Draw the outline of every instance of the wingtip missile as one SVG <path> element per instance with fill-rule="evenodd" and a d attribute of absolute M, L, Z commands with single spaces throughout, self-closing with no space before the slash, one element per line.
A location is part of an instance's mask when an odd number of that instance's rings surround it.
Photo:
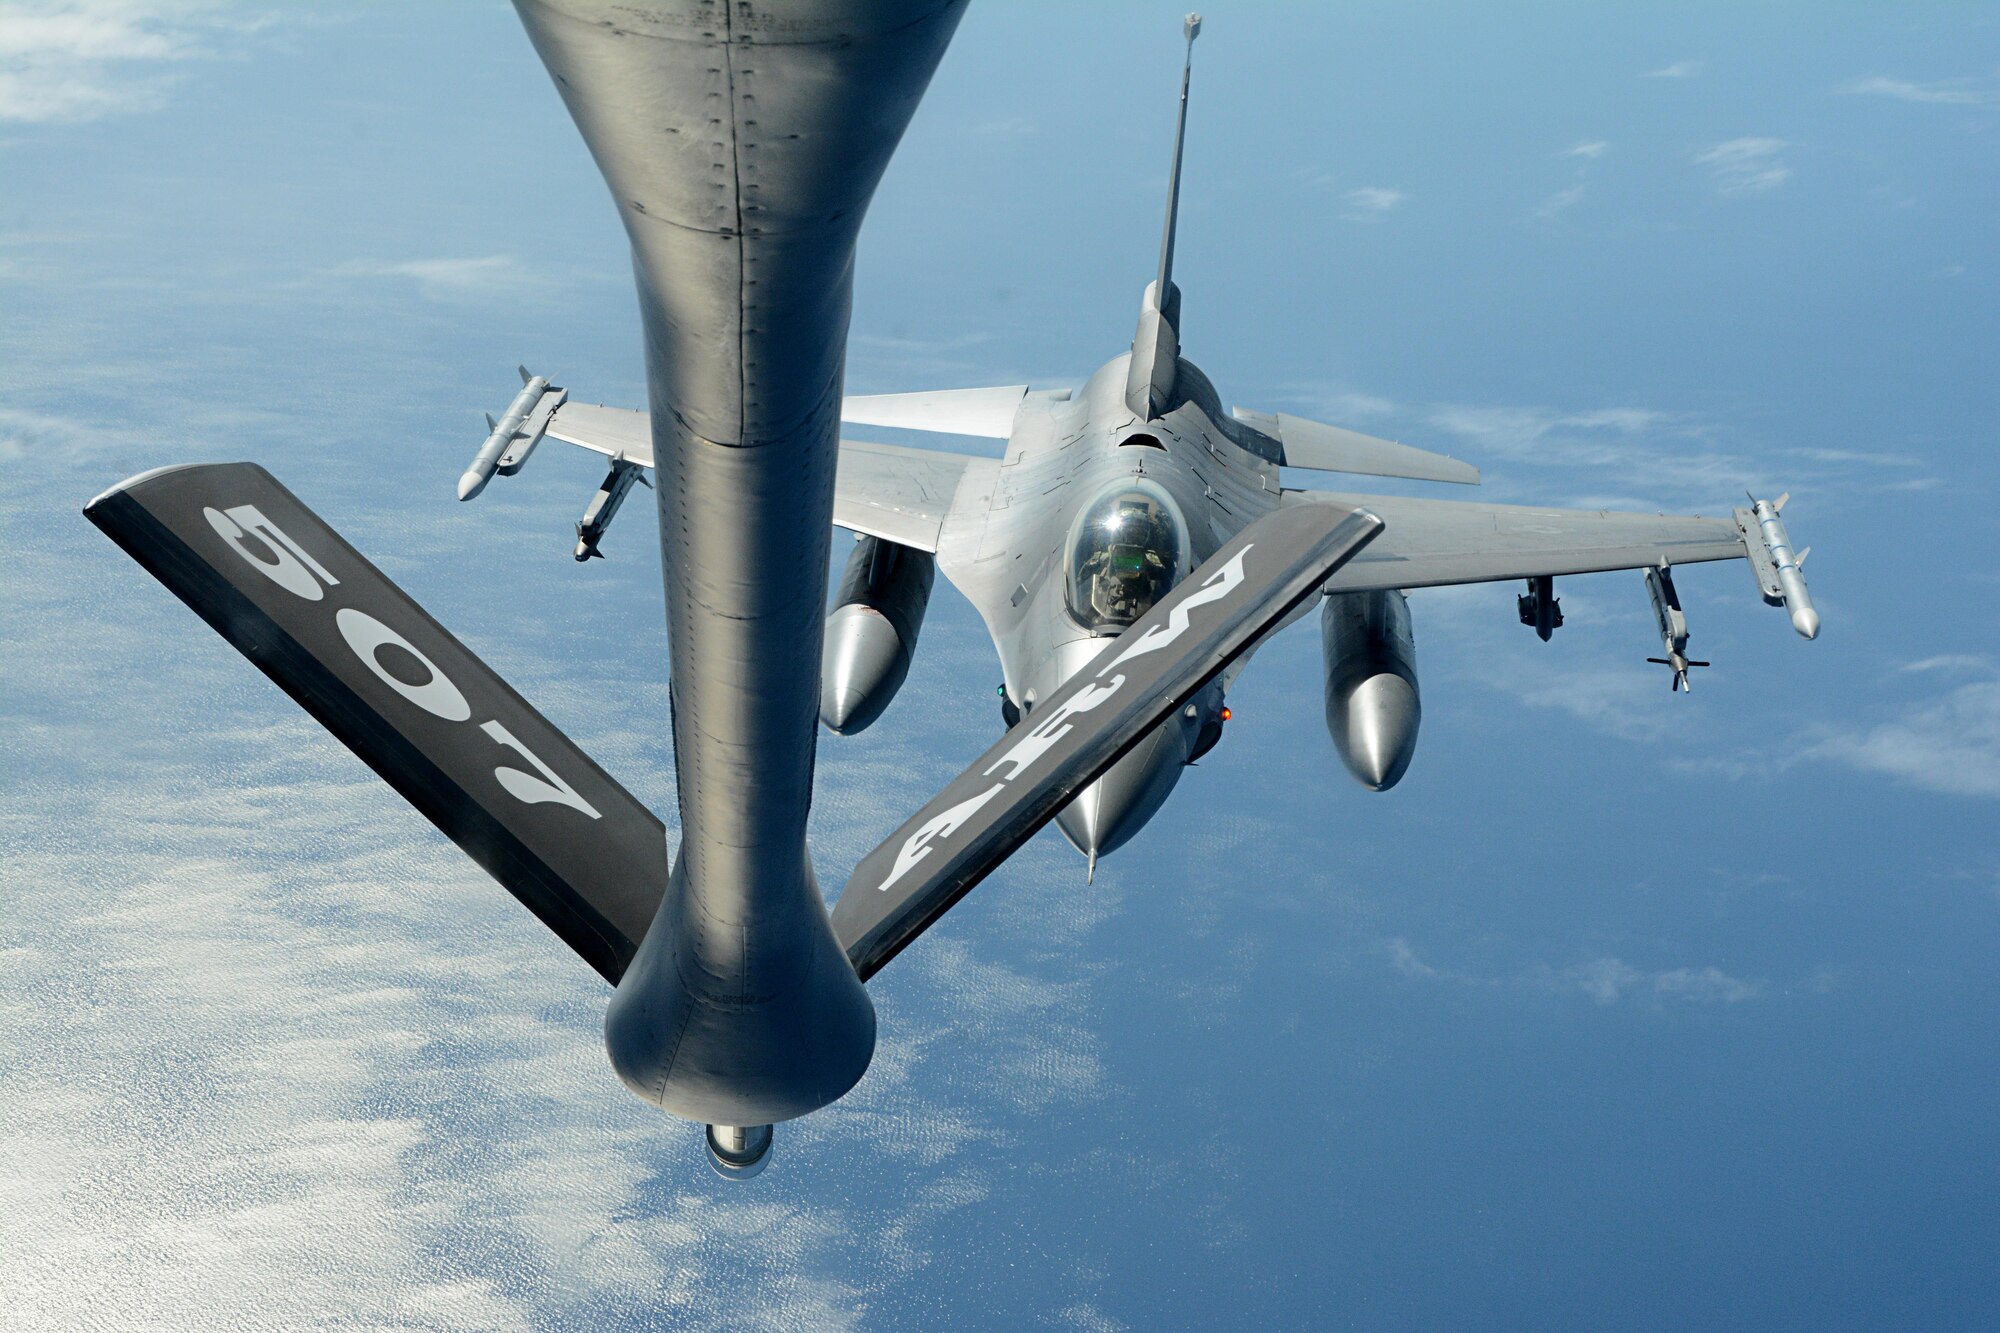
<path fill-rule="evenodd" d="M 1822 622 L 1801 572 L 1802 556 L 1794 554 L 1786 526 L 1779 514 L 1790 498 L 1788 491 L 1774 501 L 1758 500 L 1753 494 L 1747 523 L 1739 522 L 1745 531 L 1746 545 L 1752 540 L 1751 525 L 1755 526 L 1755 539 L 1762 549 L 1750 548 L 1767 601 L 1786 606 L 1793 628 L 1801 637 L 1811 640 L 1817 637 Z"/>
<path fill-rule="evenodd" d="M 551 385 L 547 377 L 535 376 L 522 366 L 517 368 L 523 378 L 523 386 L 498 421 L 489 413 L 485 415 L 489 433 L 458 482 L 457 493 L 460 501 L 470 500 L 479 494 L 507 456 L 509 474 L 516 469 L 547 425 L 547 413 L 536 414 L 547 393 L 563 393 Z M 535 416 L 533 435 L 523 435 L 522 426 Z"/>

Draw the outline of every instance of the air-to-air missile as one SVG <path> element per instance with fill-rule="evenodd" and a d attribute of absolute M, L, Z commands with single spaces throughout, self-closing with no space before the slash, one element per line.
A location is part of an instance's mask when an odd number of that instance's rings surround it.
<path fill-rule="evenodd" d="M 1800 569 L 1811 548 L 1794 554 L 1780 513 L 1789 499 L 1788 491 L 1773 502 L 1751 498 L 1751 510 L 1736 509 L 1737 524 L 1745 536 L 1745 545 L 1766 603 L 1787 606 L 1794 629 L 1808 640 L 1816 637 L 1821 623 Z"/>
<path fill-rule="evenodd" d="M 1382 791 L 1394 786 L 1411 764 L 1421 715 L 1410 615 L 1404 595 L 1391 589 L 1373 592 L 1329 595 L 1323 599 L 1321 618 L 1325 674 L 1324 695 L 1326 725 L 1342 760 L 1356 779 L 1371 790 Z"/>
<path fill-rule="evenodd" d="M 620 457 L 613 459 L 609 472 L 593 496 L 576 528 L 578 541 L 573 556 L 580 563 L 592 558 L 603 558 L 599 545 L 611 522 L 635 482 L 651 486 L 644 479 L 642 465 Z"/>
<path fill-rule="evenodd" d="M 862 730 L 879 717 L 906 678 L 935 577 L 935 558 L 928 552 L 862 535 L 852 550 L 839 585 L 835 608 L 826 619 L 823 644 L 820 712 L 823 723 L 837 734 L 848 735 Z"/>
<path fill-rule="evenodd" d="M 545 432 L 554 409 L 567 396 L 565 391 L 550 384 L 548 377 L 531 375 L 524 366 L 518 368 L 524 385 L 497 422 L 488 415 L 489 434 L 458 482 L 457 493 L 461 501 L 471 500 L 481 492 L 497 470 L 506 476 L 518 471 Z"/>
<path fill-rule="evenodd" d="M 1686 655 L 1689 631 L 1669 566 L 1663 562 L 1658 566 L 1644 571 L 1644 577 L 1666 656 L 1646 659 L 1652 663 L 1669 665 L 1673 672 L 1670 689 L 1690 693 L 1689 668 L 1710 666 L 1709 662 L 1690 660 Z"/>

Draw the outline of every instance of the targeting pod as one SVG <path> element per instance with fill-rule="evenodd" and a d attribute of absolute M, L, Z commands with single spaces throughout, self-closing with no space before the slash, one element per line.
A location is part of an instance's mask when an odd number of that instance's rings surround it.
<path fill-rule="evenodd" d="M 1821 623 L 1800 569 L 1810 549 L 1794 555 L 1780 512 L 1789 499 L 1788 491 L 1773 502 L 1751 497 L 1751 509 L 1736 508 L 1735 517 L 1763 598 L 1769 604 L 1787 606 L 1794 629 L 1804 638 L 1814 639 Z"/>
<path fill-rule="evenodd" d="M 489 434 L 457 484 L 458 499 L 470 500 L 481 492 L 497 470 L 502 475 L 513 475 L 521 468 L 546 431 L 556 408 L 566 400 L 566 390 L 551 385 L 547 377 L 531 375 L 524 366 L 517 367 L 524 385 L 497 422 L 488 415 Z"/>
<path fill-rule="evenodd" d="M 1675 691 L 1692 692 L 1688 674 L 1690 668 L 1710 666 L 1708 662 L 1688 659 L 1685 652 L 1689 636 L 1688 626 L 1673 581 L 1670 567 L 1663 561 L 1659 566 L 1645 571 L 1644 578 L 1667 656 L 1648 658 L 1648 662 L 1669 665 L 1674 673 L 1670 688 Z"/>

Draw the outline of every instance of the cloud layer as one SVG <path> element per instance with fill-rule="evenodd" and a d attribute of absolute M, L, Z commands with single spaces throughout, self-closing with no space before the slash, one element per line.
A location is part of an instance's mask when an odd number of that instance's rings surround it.
<path fill-rule="evenodd" d="M 1771 137 L 1743 137 L 1722 142 L 1696 153 L 1692 159 L 1695 164 L 1709 168 L 1714 188 L 1723 195 L 1749 195 L 1769 192 L 1784 184 L 1794 173 L 1780 156 L 1790 145 L 1784 140 Z"/>
<path fill-rule="evenodd" d="M 78 121 L 153 109 L 162 103 L 186 64 L 218 56 L 271 21 L 224 4 L 198 0 L 29 0 L 0 11 L 0 121 L 35 123 Z"/>

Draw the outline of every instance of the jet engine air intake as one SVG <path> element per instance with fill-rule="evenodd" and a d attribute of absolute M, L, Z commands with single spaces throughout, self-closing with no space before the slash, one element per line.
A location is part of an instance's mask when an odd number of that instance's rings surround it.
<path fill-rule="evenodd" d="M 823 723 L 836 734 L 849 735 L 867 728 L 886 708 L 906 678 L 935 578 L 935 559 L 930 553 L 864 534 L 855 542 L 838 588 L 834 610 L 827 618 L 823 643 L 820 713 Z"/>
<path fill-rule="evenodd" d="M 1404 593 L 1389 590 L 1328 596 L 1323 599 L 1321 615 L 1325 671 L 1325 712 L 1327 727 L 1342 760 L 1357 780 L 1374 792 L 1392 788 L 1405 773 L 1413 755 L 1421 714 L 1411 622 Z"/>

